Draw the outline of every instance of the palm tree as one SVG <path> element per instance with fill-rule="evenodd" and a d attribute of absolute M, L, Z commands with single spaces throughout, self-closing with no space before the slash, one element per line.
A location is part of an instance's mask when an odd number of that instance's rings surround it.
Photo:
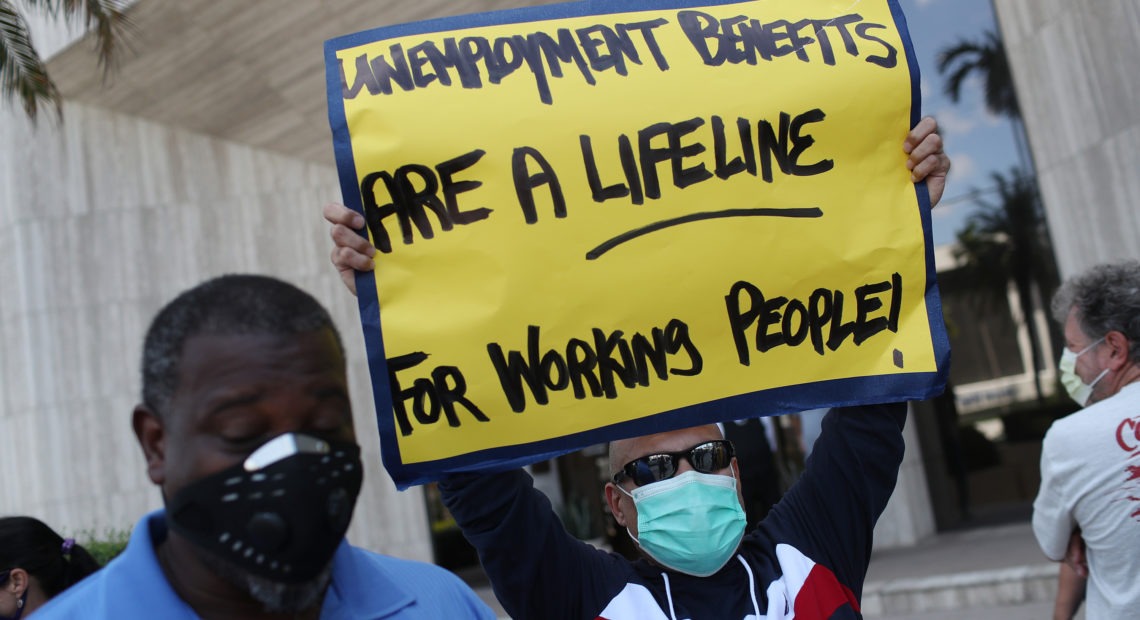
<path fill-rule="evenodd" d="M 945 77 L 944 92 L 955 102 L 959 101 L 965 81 L 972 73 L 982 77 L 985 105 L 990 112 L 1010 118 L 1021 166 L 1010 171 L 1010 175 L 992 174 L 998 199 L 994 204 L 978 199 L 981 210 L 970 217 L 964 229 L 958 232 L 958 257 L 965 261 L 975 290 L 981 299 L 997 300 L 1005 297 L 1009 280 L 1013 281 L 1017 290 L 1021 313 L 1029 324 L 1034 382 L 1039 403 L 1043 398 L 1038 373 L 1041 350 L 1038 333 L 1032 324 L 1035 307 L 1034 286 L 1043 294 L 1053 289 L 1059 281 L 1034 172 L 1034 167 L 1003 42 L 994 31 L 986 31 L 978 41 L 963 39 L 939 52 L 938 71 Z M 1051 331 L 1051 337 L 1056 340 L 1057 334 Z"/>
<path fill-rule="evenodd" d="M 26 21 L 13 0 L 0 0 L 0 93 L 9 101 L 18 99 L 28 117 L 35 122 L 41 106 L 50 105 L 54 107 L 58 118 L 62 115 L 61 95 L 48 74 L 46 66 L 33 45 Z M 94 32 L 99 63 L 105 74 L 113 67 L 118 43 L 127 25 L 120 0 L 20 0 L 20 4 L 30 10 L 37 10 L 55 18 L 82 19 L 85 28 Z"/>
<path fill-rule="evenodd" d="M 993 31 L 985 31 L 980 42 L 962 38 L 955 44 L 938 52 L 938 71 L 945 79 L 944 92 L 955 103 L 959 102 L 964 84 L 971 74 L 978 74 L 983 78 L 984 100 L 986 107 L 991 113 L 1007 117 L 1011 122 L 1016 147 L 1022 167 L 1030 170 L 1034 168 L 1009 64 L 1002 39 Z"/>
<path fill-rule="evenodd" d="M 1043 294 L 1055 287 L 1058 278 L 1043 214 L 1038 200 L 1036 183 L 1032 177 L 1015 167 L 1006 175 L 996 172 L 992 174 L 998 196 L 996 203 L 978 199 L 980 209 L 967 218 L 966 225 L 957 235 L 958 246 L 955 251 L 978 304 L 1000 303 L 1006 299 L 1011 279 L 1017 291 L 1019 309 L 1028 326 L 1034 383 L 1038 401 L 1044 401 L 1038 373 L 1041 357 L 1041 343 L 1033 322 L 1036 305 L 1035 289 Z"/>
<path fill-rule="evenodd" d="M 987 108 L 993 113 L 1013 119 L 1020 118 L 1020 111 L 1003 42 L 994 31 L 988 31 L 983 34 L 981 42 L 962 39 L 956 44 L 941 51 L 938 57 L 938 70 L 947 80 L 944 86 L 944 92 L 955 104 L 959 101 L 963 85 L 971 73 L 982 75 L 984 82 L 984 100 Z"/>

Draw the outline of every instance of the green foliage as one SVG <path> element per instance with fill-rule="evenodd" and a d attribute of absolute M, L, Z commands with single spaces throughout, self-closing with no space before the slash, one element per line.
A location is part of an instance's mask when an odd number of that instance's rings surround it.
<path fill-rule="evenodd" d="M 121 553 L 125 548 L 130 536 L 130 529 L 117 530 L 113 529 L 106 529 L 101 536 L 91 531 L 80 532 L 76 537 L 78 541 L 94 558 L 101 565 L 105 565 Z"/>
<path fill-rule="evenodd" d="M 996 172 L 992 175 L 998 194 L 998 201 L 991 203 L 979 200 L 980 210 L 969 217 L 964 228 L 958 232 L 956 256 L 963 264 L 962 270 L 974 300 L 982 306 L 1005 300 L 1011 282 L 1017 290 L 1017 308 L 1028 324 L 1034 382 L 1039 405 L 1044 399 L 1038 373 L 1041 344 L 1034 325 L 1035 289 L 1043 302 L 1056 285 L 1058 278 L 1045 220 L 1020 119 L 1020 112 L 1009 64 L 1002 39 L 993 31 L 986 31 L 979 40 L 963 39 L 939 52 L 938 71 L 945 78 L 944 91 L 953 101 L 958 102 L 966 79 L 975 73 L 983 80 L 985 105 L 989 111 L 1009 118 L 1014 126 L 1023 169 L 1013 168 L 1007 176 Z"/>
<path fill-rule="evenodd" d="M 997 188 L 997 202 L 979 201 L 980 209 L 969 216 L 963 229 L 958 232 L 955 254 L 961 263 L 965 281 L 969 283 L 969 292 L 977 303 L 984 306 L 1006 298 L 1011 282 L 1016 289 L 1018 309 L 1030 326 L 1028 333 L 1032 352 L 1035 387 L 1039 402 L 1044 398 L 1037 372 L 1041 347 L 1032 320 L 1036 308 L 1035 299 L 1047 300 L 1059 281 L 1043 212 L 1034 179 L 1016 167 L 1006 175 L 994 172 L 992 176 Z M 1041 294 L 1034 296 L 1034 288 Z"/>
<path fill-rule="evenodd" d="M 955 253 L 974 278 L 974 290 L 984 298 L 1004 299 L 1010 278 L 1017 285 L 1037 284 L 1043 293 L 1047 293 L 1057 278 L 1051 249 L 1034 179 L 1017 168 L 1012 168 L 1007 175 L 994 172 L 992 176 L 999 198 L 994 202 L 978 200 L 979 210 L 968 217 L 965 227 L 958 234 L 958 248 Z"/>
<path fill-rule="evenodd" d="M 0 0 L 0 89 L 9 100 L 16 96 L 21 101 L 28 116 L 35 119 L 40 103 L 55 103 L 58 111 L 60 96 L 47 74 L 47 70 L 31 42 L 31 37 L 23 17 L 10 2 Z"/>
<path fill-rule="evenodd" d="M 942 50 L 938 58 L 938 71 L 947 79 L 943 90 L 953 102 L 958 102 L 964 82 L 973 73 L 979 74 L 984 82 L 984 94 L 986 106 L 991 112 L 1011 118 L 1021 117 L 1009 65 L 1001 38 L 993 30 L 983 33 L 981 40 L 960 39 L 958 43 Z"/>
<path fill-rule="evenodd" d="M 22 0 L 18 3 L 13 0 L 0 0 L 0 93 L 6 99 L 19 101 L 28 117 L 35 121 L 41 106 L 50 105 L 55 108 L 57 118 L 61 113 L 61 95 L 48 73 L 46 66 L 36 50 L 21 10 L 25 9 L 38 11 L 57 19 L 73 20 L 80 19 L 87 30 L 93 33 L 99 63 L 106 75 L 115 60 L 118 43 L 129 24 L 124 15 L 121 0 Z"/>

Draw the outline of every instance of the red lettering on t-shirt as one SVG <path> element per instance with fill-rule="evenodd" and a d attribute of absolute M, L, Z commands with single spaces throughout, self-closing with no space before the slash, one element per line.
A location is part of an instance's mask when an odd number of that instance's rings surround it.
<path fill-rule="evenodd" d="M 1128 452 L 1137 451 L 1140 447 L 1140 424 L 1136 424 L 1138 419 L 1126 418 L 1119 425 L 1116 432 L 1116 439 L 1121 448 Z"/>

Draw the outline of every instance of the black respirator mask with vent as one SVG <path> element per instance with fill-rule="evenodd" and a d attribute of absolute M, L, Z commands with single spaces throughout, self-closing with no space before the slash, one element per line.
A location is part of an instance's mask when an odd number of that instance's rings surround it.
<path fill-rule="evenodd" d="M 330 562 L 347 530 L 363 478 L 359 446 L 354 443 L 326 441 L 306 435 L 290 433 L 278 436 L 259 447 L 244 462 L 195 482 L 180 490 L 167 504 L 167 520 L 171 529 L 217 557 L 249 573 L 280 583 L 301 583 L 315 578 Z"/>

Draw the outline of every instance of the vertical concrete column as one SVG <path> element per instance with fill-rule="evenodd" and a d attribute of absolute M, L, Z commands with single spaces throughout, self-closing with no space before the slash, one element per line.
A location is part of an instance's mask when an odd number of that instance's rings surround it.
<path fill-rule="evenodd" d="M 1048 222 L 1062 276 L 1074 275 L 1098 263 L 1126 258 L 1140 258 L 1140 209 L 1136 203 L 1140 192 L 1140 177 L 1135 172 L 1135 163 L 1140 156 L 1140 74 L 1134 68 L 1140 55 L 1140 5 L 1133 1 L 1107 0 L 994 0 L 995 6 L 1037 171 Z"/>
<path fill-rule="evenodd" d="M 935 523 L 923 463 L 921 448 L 914 420 L 909 418 L 903 433 L 906 449 L 895 490 L 875 529 L 874 549 L 882 549 L 911 546 L 935 533 Z M 914 408 L 908 405 L 908 417 L 913 417 Z"/>
<path fill-rule="evenodd" d="M 345 291 L 327 258 L 331 245 L 318 209 L 340 195 L 334 168 L 103 110 L 68 102 L 62 126 L 45 119 L 33 127 L 20 112 L 0 108 L 0 458 L 0 471 L 19 473 L 0 487 L 0 514 L 30 514 L 44 519 L 66 533 L 124 530 L 161 504 L 161 496 L 145 475 L 145 463 L 130 426 L 131 411 L 139 398 L 139 363 L 144 332 L 156 311 L 181 291 L 211 277 L 227 273 L 261 273 L 283 278 L 310 292 L 331 310 L 346 345 L 357 430 L 368 470 L 349 538 L 365 547 L 408 558 L 431 560 L 431 547 L 421 490 L 397 493 L 381 465 L 375 415 L 355 299 Z"/>

